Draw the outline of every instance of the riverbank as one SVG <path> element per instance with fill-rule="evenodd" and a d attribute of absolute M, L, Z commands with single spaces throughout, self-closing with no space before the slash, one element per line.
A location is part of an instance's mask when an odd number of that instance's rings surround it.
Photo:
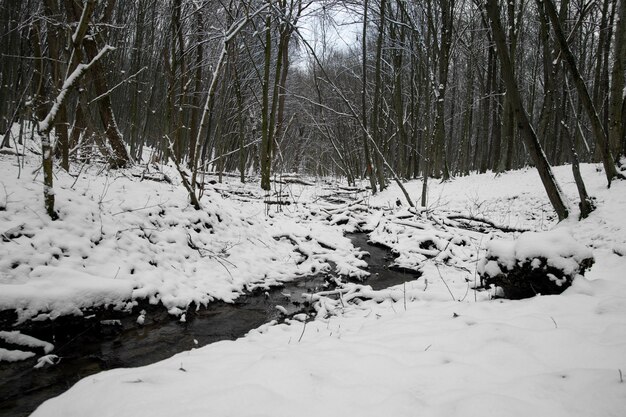
<path fill-rule="evenodd" d="M 340 273 L 347 275 L 361 274 L 360 254 L 342 234 L 344 229 L 310 219 L 316 215 L 301 205 L 286 207 L 284 216 L 271 207 L 269 216 L 264 216 L 263 196 L 256 186 L 208 184 L 203 199 L 204 209 L 198 212 L 189 206 L 185 192 L 170 168 L 153 166 L 143 169 L 103 172 L 96 166 L 85 168 L 76 167 L 72 175 L 61 171 L 57 172 L 55 191 L 59 221 L 51 221 L 43 210 L 41 177 L 30 173 L 38 171 L 37 155 L 27 156 L 21 172 L 11 155 L 0 155 L 0 169 L 5 175 L 0 185 L 0 231 L 3 240 L 0 250 L 0 310 L 14 310 L 18 313 L 17 321 L 54 319 L 64 315 L 79 315 L 91 308 L 108 307 L 118 310 L 130 310 L 134 299 L 148 299 L 152 304 L 162 303 L 171 314 L 181 316 L 191 304 L 204 306 L 214 300 L 233 301 L 246 289 L 276 284 L 329 269 L 332 261 Z M 322 185 L 309 187 L 295 184 L 289 189 L 292 194 L 308 193 L 307 198 L 316 198 L 324 193 Z M 166 177 L 172 179 L 173 184 L 148 180 Z M 243 194 L 250 195 L 242 201 L 237 197 Z"/>

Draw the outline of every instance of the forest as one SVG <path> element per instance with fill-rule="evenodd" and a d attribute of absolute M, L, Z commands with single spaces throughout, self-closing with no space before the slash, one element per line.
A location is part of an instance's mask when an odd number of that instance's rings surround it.
<path fill-rule="evenodd" d="M 622 415 L 625 407 L 626 333 L 626 0 L 0 0 L 0 417 L 283 416 L 497 416 L 606 417 Z"/>
<path fill-rule="evenodd" d="M 37 129 L 43 134 L 44 173 L 51 185 L 50 167 L 55 163 L 67 171 L 71 162 L 102 158 L 113 168 L 149 161 L 175 161 L 188 180 L 193 202 L 198 172 L 239 173 L 242 181 L 249 172 L 259 174 L 262 189 L 270 191 L 272 175 L 293 172 L 346 177 L 349 183 L 368 177 L 372 191 L 383 190 L 390 181 L 429 177 L 443 180 L 476 172 L 502 172 L 530 165 L 544 172 L 549 164 L 603 161 L 608 181 L 619 175 L 615 166 L 626 152 L 624 89 L 626 31 L 623 6 L 617 1 L 513 1 L 509 3 L 469 1 L 245 1 L 54 1 L 7 1 L 0 6 L 2 23 L 0 132 L 4 132 L 3 149 L 18 146 Z M 356 42 L 344 46 L 336 39 L 351 31 Z M 555 195 L 552 199 L 560 218 L 567 215 Z M 13 123 L 21 124 L 17 138 L 9 134 Z M 544 178 L 549 195 L 558 193 Z"/>

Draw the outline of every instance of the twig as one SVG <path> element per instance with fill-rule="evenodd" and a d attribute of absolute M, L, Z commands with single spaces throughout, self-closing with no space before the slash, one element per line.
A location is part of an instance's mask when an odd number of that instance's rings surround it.
<path fill-rule="evenodd" d="M 477 302 L 477 293 L 476 289 L 477 285 L 477 275 L 478 263 L 477 262 L 475 268 L 474 273 L 474 294 L 475 302 Z M 480 248 L 482 244 L 483 237 L 481 235 L 481 239 L 477 247 L 476 257 L 476 261 L 478 262 L 478 260 L 480 253 Z"/>
<path fill-rule="evenodd" d="M 401 221 L 393 221 L 391 223 L 403 226 L 411 227 L 416 228 L 421 230 L 425 230 L 426 229 L 425 226 L 414 223 Z"/>
<path fill-rule="evenodd" d="M 86 166 L 87 162 L 85 161 L 81 166 L 79 171 L 75 179 L 70 188 L 71 189 L 73 190 L 75 185 L 80 177 L 81 174 L 84 167 Z"/>
<path fill-rule="evenodd" d="M 119 83 L 111 88 L 109 90 L 90 101 L 88 104 L 89 105 L 109 95 L 117 88 L 123 84 L 128 82 L 133 78 L 135 77 L 143 71 L 149 67 L 143 67 L 138 71 L 134 74 L 123 80 Z"/>
<path fill-rule="evenodd" d="M 104 199 L 108 193 L 110 185 L 109 182 L 109 177 L 108 174 L 105 178 L 105 183 L 101 194 L 98 201 L 98 205 L 101 210 L 102 208 L 102 204 L 104 200 Z"/>
<path fill-rule="evenodd" d="M 196 250 L 201 257 L 201 258 L 208 257 L 216 260 L 226 271 L 232 279 L 234 278 L 230 271 L 223 262 L 225 262 L 231 265 L 232 267 L 237 268 L 237 266 L 231 262 L 223 258 L 209 250 L 204 248 L 200 248 L 200 247 L 196 245 L 189 233 L 187 233 L 188 241 L 188 246 L 192 249 Z"/>
<path fill-rule="evenodd" d="M 552 316 L 550 317 L 553 322 L 555 326 L 555 328 L 558 328 L 558 325 L 554 318 Z"/>
<path fill-rule="evenodd" d="M 470 284 L 471 280 L 467 278 L 466 277 L 467 288 L 466 286 L 466 291 L 464 295 L 460 301 L 462 301 L 461 302 L 465 300 L 469 292 Z"/>
<path fill-rule="evenodd" d="M 269 246 L 264 242 L 260 239 L 256 237 L 253 238 L 257 240 L 267 248 L 269 249 Z M 252 238 L 247 238 L 247 240 L 254 244 L 251 239 Z"/>
<path fill-rule="evenodd" d="M 218 156 L 212 159 L 207 162 L 205 162 L 205 165 L 209 165 L 225 157 L 236 153 L 241 151 L 241 148 L 237 148 L 237 149 Z M 251 142 L 243 146 L 244 149 L 261 142 L 260 138 Z"/>
<path fill-rule="evenodd" d="M 15 148 L 16 157 L 18 170 L 18 174 L 17 178 L 20 179 L 22 170 L 22 166 L 24 163 L 25 154 L 21 155 L 22 157 L 21 161 L 20 163 L 20 158 L 19 147 L 17 141 L 15 137 L 12 133 L 13 132 L 9 131 L 10 135 L 13 140 Z"/>
<path fill-rule="evenodd" d="M 42 223 L 45 223 L 44 219 L 34 210 L 30 207 L 26 207 L 31 211 L 40 219 Z"/>
<path fill-rule="evenodd" d="M 202 208 L 199 201 L 199 197 L 196 196 L 194 187 L 190 184 L 183 169 L 180 165 L 176 157 L 176 153 L 174 150 L 174 145 L 171 139 L 165 134 L 165 139 L 167 139 L 169 146 L 170 153 L 169 156 L 178 171 L 182 181 L 184 187 L 187 191 L 189 195 L 190 201 L 193 206 L 196 210 L 200 210 Z M 195 178 L 192 174 L 192 178 L 195 179 Z M 194 183 L 192 179 L 192 184 Z"/>
<path fill-rule="evenodd" d="M 214 257 L 219 264 L 224 268 L 229 275 L 231 279 L 231 283 L 234 278 L 231 272 L 230 271 L 223 262 L 223 259 L 217 256 L 214 256 Z M 230 262 L 227 261 L 225 261 L 229 263 L 236 268 L 236 265 L 235 265 Z"/>
<path fill-rule="evenodd" d="M 160 203 L 149 206 L 146 206 L 134 209 L 123 210 L 119 212 L 111 214 L 114 216 L 124 213 L 128 213 L 141 210 L 147 209 L 155 207 L 162 207 L 162 204 Z"/>
<path fill-rule="evenodd" d="M 403 285 L 403 294 L 404 304 L 404 308 L 405 312 L 407 310 L 406 301 L 406 282 L 404 282 Z"/>
<path fill-rule="evenodd" d="M 439 276 L 446 287 L 451 296 L 453 301 L 457 301 L 454 296 L 450 288 L 444 279 L 439 269 L 439 267 L 436 263 L 435 265 L 438 272 Z"/>
<path fill-rule="evenodd" d="M 302 332 L 298 340 L 298 344 L 301 341 L 306 329 L 307 322 L 305 319 L 303 327 Z"/>

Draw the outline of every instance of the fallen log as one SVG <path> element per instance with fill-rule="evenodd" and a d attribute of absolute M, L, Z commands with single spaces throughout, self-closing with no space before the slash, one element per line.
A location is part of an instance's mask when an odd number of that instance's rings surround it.
<path fill-rule="evenodd" d="M 525 233 L 515 240 L 500 239 L 491 241 L 487 244 L 487 252 L 484 258 L 480 260 L 477 269 L 483 286 L 488 287 L 492 286 L 499 287 L 503 292 L 505 297 L 511 299 L 521 299 L 541 295 L 552 295 L 559 294 L 569 287 L 577 276 L 581 276 L 594 264 L 594 258 L 591 250 L 578 242 L 568 233 L 562 230 L 554 230 L 547 232 L 531 232 Z"/>
<path fill-rule="evenodd" d="M 466 215 L 460 214 L 454 214 L 445 217 L 451 220 L 463 220 L 485 224 L 492 228 L 500 230 L 504 232 L 528 232 L 532 229 L 514 227 L 499 225 L 488 219 Z"/>

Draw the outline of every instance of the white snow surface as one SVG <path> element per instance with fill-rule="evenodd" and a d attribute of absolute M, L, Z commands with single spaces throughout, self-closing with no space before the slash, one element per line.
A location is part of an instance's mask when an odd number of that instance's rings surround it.
<path fill-rule="evenodd" d="M 277 282 L 329 267 L 327 260 L 337 261 L 337 267 L 358 276 L 362 253 L 341 235 L 362 223 L 372 231 L 371 239 L 386 245 L 399 255 L 396 264 L 420 268 L 423 276 L 406 284 L 375 292 L 368 285 L 348 284 L 334 291 L 310 296 L 319 313 L 313 321 L 266 325 L 235 341 L 223 341 L 182 353 L 146 367 L 110 370 L 85 378 L 61 396 L 48 400 L 34 412 L 33 417 L 132 416 L 382 416 L 622 416 L 626 407 L 626 384 L 620 378 L 626 367 L 626 183 L 617 180 L 609 190 L 597 165 L 582 165 L 589 192 L 597 198 L 598 209 L 582 222 L 571 217 L 556 228 L 591 250 L 596 261 L 584 278 L 578 277 L 563 294 L 515 301 L 494 300 L 488 292 L 473 292 L 477 263 L 490 239 L 510 236 L 497 231 L 486 233 L 465 231 L 446 216 L 456 213 L 485 218 L 505 226 L 543 231 L 555 228 L 556 220 L 534 169 L 498 174 L 474 175 L 431 186 L 429 207 L 416 216 L 394 203 L 403 196 L 395 184 L 373 198 L 363 194 L 346 206 L 316 200 L 327 191 L 324 184 L 291 188 L 290 197 L 299 203 L 279 213 L 264 214 L 263 206 L 232 190 L 256 193 L 257 185 L 216 184 L 203 199 L 204 212 L 190 210 L 180 187 L 129 178 L 132 171 L 112 173 L 106 178 L 84 175 L 71 190 L 73 179 L 60 172 L 57 191 L 61 221 L 48 222 L 41 206 L 41 184 L 27 177 L 7 184 L 7 210 L 0 212 L 1 231 L 24 224 L 26 235 L 0 244 L 0 294 L 13 285 L 36 290 L 48 273 L 54 280 L 64 275 L 63 268 L 82 272 L 80 277 L 68 274 L 56 297 L 80 307 L 70 291 L 79 291 L 71 280 L 94 285 L 88 304 L 106 298 L 97 288 L 101 280 L 131 286 L 111 288 L 109 303 L 119 302 L 123 289 L 135 297 L 148 296 L 182 312 L 189 301 L 232 300 L 247 284 Z M 1 307 L 21 306 L 23 317 L 50 314 L 62 307 L 30 308 L 27 301 L 5 298 Z M 569 167 L 556 167 L 555 173 L 572 202 L 577 194 Z M 421 181 L 411 181 L 406 187 L 415 200 L 420 195 Z M 214 233 L 193 231 L 194 225 L 209 223 Z M 4 157 L 2 170 L 16 177 L 10 161 Z M 31 293 L 34 305 L 40 305 L 40 293 Z M 189 235 L 200 251 L 187 246 Z M 364 206 L 365 211 L 353 212 L 355 206 Z"/>
<path fill-rule="evenodd" d="M 54 344 L 44 341 L 43 341 L 31 336 L 23 334 L 18 331 L 0 331 L 0 339 L 8 343 L 18 345 L 34 348 L 42 348 L 45 353 L 50 353 L 54 348 Z"/>
<path fill-rule="evenodd" d="M 35 353 L 31 352 L 24 351 L 18 350 L 11 350 L 3 348 L 0 348 L 0 362 L 15 362 L 25 360 L 35 356 Z"/>
<path fill-rule="evenodd" d="M 542 232 L 524 232 L 516 240 L 502 239 L 496 239 L 486 243 L 486 257 L 478 263 L 478 271 L 483 272 L 492 277 L 497 275 L 501 272 L 498 263 L 510 270 L 517 264 L 522 264 L 527 261 L 541 257 L 547 260 L 547 265 L 560 269 L 565 274 L 570 276 L 577 272 L 580 264 L 584 259 L 593 258 L 593 253 L 589 248 L 577 241 L 571 233 L 565 228 L 557 228 L 553 230 Z M 485 262 L 488 257 L 497 258 L 497 263 L 492 260 Z"/>
<path fill-rule="evenodd" d="M 181 315 L 191 304 L 204 305 L 216 299 L 232 302 L 246 288 L 269 285 L 330 269 L 333 261 L 339 273 L 359 277 L 366 276 L 361 251 L 355 249 L 339 227 L 312 221 L 310 210 L 300 205 L 283 214 L 277 213 L 265 216 L 261 197 L 250 202 L 225 189 L 261 194 L 257 184 L 233 187 L 217 185 L 206 190 L 202 202 L 205 210 L 197 211 L 188 205 L 186 191 L 179 185 L 176 172 L 165 166 L 175 185 L 139 179 L 143 173 L 138 169 L 98 173 L 102 168 L 94 167 L 81 171 L 75 166 L 75 178 L 60 170 L 56 171 L 55 194 L 60 221 L 51 221 L 43 210 L 42 175 L 30 175 L 38 166 L 37 156 L 26 156 L 26 166 L 19 177 L 15 157 L 0 154 L 0 195 L 6 198 L 6 207 L 0 214 L 0 309 L 16 309 L 20 322 L 29 319 L 46 320 L 69 314 L 80 315 L 90 307 L 111 306 L 121 310 L 131 307 L 130 300 L 147 297 L 153 304 L 162 303 L 171 313 Z M 313 193 L 320 191 L 322 187 L 310 187 Z"/>

